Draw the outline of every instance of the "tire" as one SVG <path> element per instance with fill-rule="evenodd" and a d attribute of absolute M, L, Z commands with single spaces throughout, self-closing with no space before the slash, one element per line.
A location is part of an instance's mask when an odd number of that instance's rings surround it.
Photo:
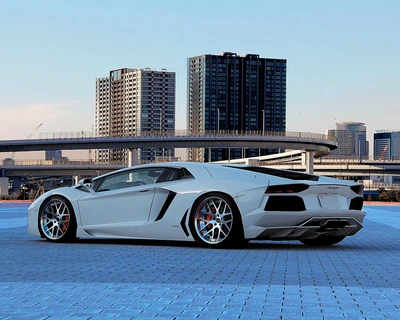
<path fill-rule="evenodd" d="M 76 240 L 76 234 L 77 224 L 75 215 L 71 205 L 64 197 L 54 196 L 46 200 L 40 208 L 38 218 L 38 227 L 40 232 L 43 237 L 50 241 L 57 242 L 66 242 Z"/>
<path fill-rule="evenodd" d="M 220 193 L 209 193 L 199 198 L 194 205 L 189 220 L 189 224 L 192 234 L 196 240 L 205 246 L 213 248 L 236 248 L 244 246 L 244 235 L 242 222 L 240 213 L 234 201 L 229 197 Z"/>
<path fill-rule="evenodd" d="M 320 237 L 313 239 L 306 239 L 298 240 L 301 242 L 306 245 L 311 246 L 328 246 L 336 244 L 340 242 L 345 239 L 345 236 L 320 236 Z"/>

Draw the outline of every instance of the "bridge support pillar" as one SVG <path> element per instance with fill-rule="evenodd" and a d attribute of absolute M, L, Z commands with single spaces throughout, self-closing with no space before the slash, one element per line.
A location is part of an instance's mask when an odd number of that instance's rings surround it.
<path fill-rule="evenodd" d="M 128 166 L 134 166 L 138 165 L 138 149 L 128 149 Z"/>
<path fill-rule="evenodd" d="M 80 178 L 79 175 L 75 175 L 77 176 L 73 176 L 74 182 L 75 180 L 75 185 L 77 185 L 80 179 L 78 178 Z"/>
<path fill-rule="evenodd" d="M 306 151 L 306 173 L 313 174 L 314 172 L 314 156 L 315 152 L 313 151 Z"/>

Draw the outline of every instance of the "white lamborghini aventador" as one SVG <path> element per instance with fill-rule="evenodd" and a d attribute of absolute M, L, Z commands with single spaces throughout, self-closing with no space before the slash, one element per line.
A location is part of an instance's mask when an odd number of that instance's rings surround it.
<path fill-rule="evenodd" d="M 363 186 L 357 183 L 320 176 L 256 166 L 173 162 L 137 166 L 126 168 L 91 179 L 85 179 L 73 187 L 55 189 L 44 194 L 31 204 L 28 211 L 28 233 L 42 237 L 54 242 L 70 241 L 77 238 L 117 238 L 197 241 L 209 247 L 235 247 L 253 239 L 282 240 L 298 240 L 307 245 L 332 245 L 361 230 L 364 216 L 363 205 Z"/>

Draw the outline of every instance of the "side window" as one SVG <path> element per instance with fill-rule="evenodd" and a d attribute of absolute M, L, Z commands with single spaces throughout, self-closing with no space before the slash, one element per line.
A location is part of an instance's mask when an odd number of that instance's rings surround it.
<path fill-rule="evenodd" d="M 138 176 L 137 177 L 136 182 L 140 181 L 143 184 L 151 184 L 156 183 L 159 178 L 163 173 L 165 170 L 165 168 L 149 168 L 145 169 L 142 169 L 137 171 Z"/>
<path fill-rule="evenodd" d="M 180 170 L 179 169 L 171 168 L 167 168 L 158 179 L 157 182 L 158 183 L 170 181 L 178 180 L 182 178 L 182 174 Z"/>
<path fill-rule="evenodd" d="M 100 185 L 98 186 L 97 191 L 106 191 L 119 189 L 124 188 L 131 186 L 132 185 L 128 185 L 129 180 L 130 172 L 126 172 L 122 173 L 109 176 L 105 178 L 104 178 Z"/>
<path fill-rule="evenodd" d="M 155 183 L 165 170 L 164 168 L 148 168 L 146 169 L 140 169 L 128 171 L 106 177 L 103 180 L 100 184 L 97 189 L 98 192 L 127 188 L 140 186 L 141 185 L 146 185 Z"/>
<path fill-rule="evenodd" d="M 166 168 L 160 177 L 158 178 L 157 183 L 164 182 L 179 180 L 184 179 L 194 178 L 192 174 L 185 168 Z"/>

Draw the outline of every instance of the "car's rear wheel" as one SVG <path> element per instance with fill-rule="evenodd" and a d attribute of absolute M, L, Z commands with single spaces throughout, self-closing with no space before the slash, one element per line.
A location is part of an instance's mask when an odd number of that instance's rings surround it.
<path fill-rule="evenodd" d="M 196 239 L 206 246 L 215 248 L 236 247 L 244 245 L 244 233 L 240 213 L 234 201 L 229 197 L 220 193 L 210 193 L 198 199 L 192 209 L 190 219 L 190 226 L 192 233 Z"/>
<path fill-rule="evenodd" d="M 50 241 L 61 242 L 71 241 L 76 239 L 76 229 L 77 227 L 75 215 L 71 205 L 67 200 L 61 197 L 55 196 L 46 200 L 41 207 L 38 216 L 38 225 L 41 235 Z"/>
<path fill-rule="evenodd" d="M 302 239 L 299 241 L 306 245 L 313 246 L 328 246 L 336 244 L 340 242 L 345 239 L 345 236 L 320 236 L 320 237 L 313 239 Z"/>

